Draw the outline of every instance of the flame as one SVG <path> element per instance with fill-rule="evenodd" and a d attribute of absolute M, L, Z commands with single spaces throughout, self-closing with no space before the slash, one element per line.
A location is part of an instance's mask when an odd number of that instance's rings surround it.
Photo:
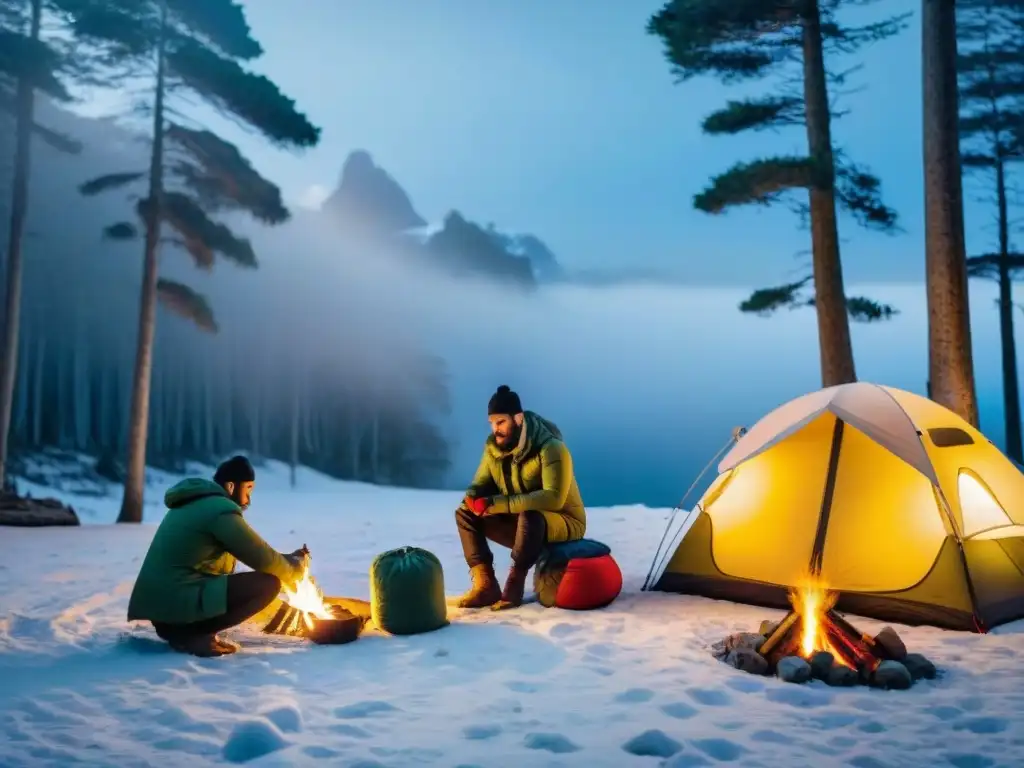
<path fill-rule="evenodd" d="M 823 620 L 824 614 L 832 608 L 838 596 L 835 592 L 829 590 L 826 583 L 819 577 L 806 577 L 796 588 L 791 590 L 789 597 L 795 611 L 800 615 L 802 627 L 800 641 L 801 655 L 808 658 L 817 651 L 829 651 L 838 659 L 842 658 L 835 652 L 827 638 Z"/>
<path fill-rule="evenodd" d="M 299 611 L 308 628 L 312 629 L 316 619 L 330 619 L 334 617 L 324 599 L 322 593 L 310 576 L 307 568 L 303 574 L 302 579 L 295 585 L 294 589 L 283 588 L 281 594 L 282 600 Z"/>

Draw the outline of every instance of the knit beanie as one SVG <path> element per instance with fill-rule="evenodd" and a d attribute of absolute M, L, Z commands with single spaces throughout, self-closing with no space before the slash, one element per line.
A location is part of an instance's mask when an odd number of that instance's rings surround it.
<path fill-rule="evenodd" d="M 253 482 L 255 479 L 255 472 L 253 467 L 249 460 L 244 456 L 240 455 L 236 455 L 220 464 L 214 475 L 214 482 L 223 485 L 228 482 L 232 482 L 238 484 L 246 482 Z"/>
<path fill-rule="evenodd" d="M 521 402 L 518 394 L 514 392 L 506 385 L 501 385 L 491 397 L 488 404 L 488 415 L 515 415 L 523 412 Z"/>

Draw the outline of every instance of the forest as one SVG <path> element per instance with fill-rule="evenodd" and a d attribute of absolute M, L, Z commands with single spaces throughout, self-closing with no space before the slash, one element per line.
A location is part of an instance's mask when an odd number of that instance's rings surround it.
<path fill-rule="evenodd" d="M 451 211 L 440 230 L 422 239 L 407 234 L 425 222 L 382 176 L 366 153 L 352 153 L 350 172 L 366 181 L 349 189 L 343 182 L 321 212 L 288 209 L 275 182 L 262 176 L 216 123 L 205 124 L 193 104 L 205 104 L 282 152 L 302 153 L 322 141 L 313 117 L 253 67 L 263 54 L 238 3 L 226 0 L 0 0 L 0 214 L 7 225 L 0 255 L 4 302 L 0 394 L 0 470 L 8 487 L 21 459 L 49 449 L 93 456 L 99 474 L 126 483 L 120 521 L 141 521 L 146 465 L 180 469 L 186 461 L 212 462 L 234 450 L 314 468 L 337 477 L 386 484 L 436 488 L 448 469 L 452 438 L 443 425 L 450 406 L 447 365 L 425 329 L 371 300 L 357 280 L 304 295 L 300 313 L 288 297 L 318 264 L 346 255 L 421 276 L 428 291 L 433 270 L 460 279 L 487 279 L 529 290 L 539 281 L 539 266 L 516 252 L 508 236 Z M 712 216 L 747 205 L 787 205 L 808 233 L 811 258 L 804 278 L 754 292 L 739 309 L 765 315 L 785 307 L 811 307 L 817 319 L 823 387 L 857 379 L 850 321 L 882 322 L 900 310 L 864 296 L 847 296 L 843 279 L 840 234 L 851 225 L 888 235 L 899 229 L 899 213 L 885 203 L 881 180 L 832 139 L 832 124 L 844 115 L 836 95 L 855 84 L 859 52 L 916 24 L 922 31 L 924 167 L 930 397 L 978 424 L 967 293 L 969 277 L 998 283 L 1007 455 L 1022 461 L 1020 400 L 1015 346 L 1013 281 L 1024 267 L 1024 256 L 1014 248 L 1014 174 L 1024 156 L 1024 0 L 922 0 L 919 14 L 892 17 L 883 3 L 858 0 L 672 0 L 651 16 L 646 31 L 660 46 L 681 90 L 694 78 L 715 78 L 725 87 L 763 83 L 760 96 L 724 100 L 721 109 L 700 119 L 709 137 L 791 130 L 807 137 L 805 154 L 739 158 L 693 197 L 693 208 Z M 991 202 L 998 233 L 990 248 L 968 253 L 963 220 L 963 195 L 976 193 Z M 68 110 L 89 94 L 123 94 L 132 86 L 126 109 L 108 120 L 82 119 Z M 70 209 L 40 192 L 39 177 L 64 179 L 76 202 Z M 863 25 L 846 22 L 846 10 L 873 5 L 878 17 Z M 261 255 L 307 252 L 309 264 L 285 263 Z M 260 307 L 259 322 L 243 321 L 242 304 Z M 337 327 L 322 327 L 328 306 Z"/>

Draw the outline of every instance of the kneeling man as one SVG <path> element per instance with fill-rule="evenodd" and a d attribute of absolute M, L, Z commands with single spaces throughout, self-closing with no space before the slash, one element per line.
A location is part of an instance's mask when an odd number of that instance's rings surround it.
<path fill-rule="evenodd" d="M 487 407 L 492 435 L 488 437 L 480 464 L 456 516 L 461 541 L 467 563 L 471 570 L 472 587 L 457 603 L 463 608 L 516 607 L 522 604 L 528 572 L 536 563 L 546 543 L 578 540 L 584 536 L 586 528 L 585 510 L 573 472 L 571 456 L 557 427 L 533 412 L 524 412 L 518 395 L 503 384 L 492 396 Z M 488 540 L 511 549 L 512 566 L 503 590 L 498 585 Z"/>
<path fill-rule="evenodd" d="M 220 632 L 245 621 L 268 606 L 279 594 L 283 585 L 292 586 L 302 578 L 308 565 L 308 553 L 303 549 L 285 556 L 272 549 L 247 523 L 242 514 L 249 505 L 255 481 L 255 470 L 244 456 L 235 456 L 217 468 L 213 481 L 200 478 L 184 479 L 165 493 L 167 511 L 154 536 L 135 583 L 128 607 L 128 620 L 150 620 L 157 634 L 176 650 L 199 656 L 219 656 L 239 650 L 237 645 L 216 636 Z M 233 573 L 238 560 L 251 568 L 253 572 Z"/>

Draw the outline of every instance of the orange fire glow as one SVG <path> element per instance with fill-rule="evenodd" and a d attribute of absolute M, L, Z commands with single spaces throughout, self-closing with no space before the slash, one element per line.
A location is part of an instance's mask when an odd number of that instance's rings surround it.
<path fill-rule="evenodd" d="M 800 650 L 803 657 L 808 658 L 818 651 L 826 651 L 832 654 L 838 663 L 845 663 L 829 642 L 825 629 L 824 616 L 834 605 L 838 597 L 837 593 L 829 590 L 827 584 L 819 577 L 806 577 L 794 588 L 790 590 L 789 597 L 794 610 L 800 615 L 801 621 Z"/>
<path fill-rule="evenodd" d="M 307 569 L 294 589 L 283 588 L 281 597 L 284 602 L 300 611 L 307 628 L 312 629 L 316 619 L 331 619 L 333 616 L 324 600 L 322 593 L 310 576 Z"/>

